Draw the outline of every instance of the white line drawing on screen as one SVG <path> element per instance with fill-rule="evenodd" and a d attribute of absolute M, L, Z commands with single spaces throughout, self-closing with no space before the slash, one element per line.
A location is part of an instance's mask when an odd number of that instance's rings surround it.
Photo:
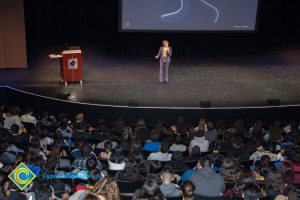
<path fill-rule="evenodd" d="M 209 3 L 204 0 L 201 0 L 201 2 L 215 10 L 216 14 L 216 19 L 215 17 L 214 23 L 217 23 L 219 19 L 219 10 L 213 5 Z"/>
<path fill-rule="evenodd" d="M 170 17 L 168 16 L 176 15 L 182 11 L 184 6 L 184 4 L 183 0 L 181 0 L 181 5 L 179 9 L 175 11 L 161 15 L 161 18 Z"/>
<path fill-rule="evenodd" d="M 180 0 L 180 8 L 172 12 L 166 13 L 161 15 L 161 19 L 164 20 L 162 19 L 166 20 L 171 17 L 178 15 L 184 10 L 184 5 L 189 6 L 186 4 L 189 4 L 189 0 L 185 0 L 186 3 L 184 3 L 184 0 Z M 214 20 L 214 23 L 217 23 L 219 19 L 220 13 L 219 15 L 219 10 L 213 5 L 210 3 L 209 3 L 205 0 L 200 0 L 202 3 L 211 8 L 216 12 L 216 16 Z M 181 17 L 183 17 L 182 15 Z"/>

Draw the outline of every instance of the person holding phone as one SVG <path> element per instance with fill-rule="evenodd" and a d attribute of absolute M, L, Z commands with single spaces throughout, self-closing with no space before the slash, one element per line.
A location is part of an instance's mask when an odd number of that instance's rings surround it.
<path fill-rule="evenodd" d="M 162 45 L 159 50 L 157 55 L 155 57 L 156 59 L 160 59 L 160 72 L 159 79 L 160 83 L 167 83 L 168 81 L 168 75 L 169 65 L 171 61 L 172 52 L 172 48 L 169 46 L 169 42 L 167 40 L 163 40 L 162 43 Z"/>

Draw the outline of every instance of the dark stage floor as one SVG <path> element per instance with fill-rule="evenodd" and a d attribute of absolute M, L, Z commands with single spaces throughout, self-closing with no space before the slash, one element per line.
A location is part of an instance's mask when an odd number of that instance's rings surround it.
<path fill-rule="evenodd" d="M 69 84 L 66 88 L 60 81 L 59 60 L 49 59 L 46 55 L 56 52 L 51 50 L 43 51 L 33 59 L 28 69 L 0 69 L 0 85 L 7 85 L 30 92 L 51 97 L 57 97 L 58 92 L 71 94 L 70 100 L 89 103 L 117 105 L 126 105 L 134 100 L 139 106 L 156 107 L 199 107 L 199 102 L 203 100 L 211 101 L 213 107 L 240 107 L 263 106 L 267 105 L 267 99 L 280 99 L 282 104 L 286 105 L 293 104 L 300 104 L 300 49 L 294 49 L 270 52 L 258 55 L 240 55 L 206 56 L 195 58 L 174 58 L 169 72 L 170 79 L 168 84 L 162 84 L 158 83 L 159 63 L 153 58 L 127 58 L 103 56 L 100 51 L 87 49 L 84 55 L 84 76 L 83 85 L 75 84 Z"/>

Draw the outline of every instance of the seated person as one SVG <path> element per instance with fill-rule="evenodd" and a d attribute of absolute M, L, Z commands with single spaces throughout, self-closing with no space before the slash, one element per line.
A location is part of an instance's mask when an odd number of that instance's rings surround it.
<path fill-rule="evenodd" d="M 200 169 L 196 169 L 196 171 L 190 179 L 196 187 L 196 194 L 199 195 L 208 196 L 213 197 L 222 195 L 225 189 L 225 183 L 223 178 L 212 169 L 212 160 L 206 156 L 200 159 Z"/>
<path fill-rule="evenodd" d="M 141 189 L 136 190 L 134 197 L 133 196 L 132 200 L 145 199 L 153 199 L 166 200 L 166 199 L 160 189 L 159 186 L 156 181 L 150 178 L 145 181 Z"/>
<path fill-rule="evenodd" d="M 259 186 L 258 186 L 254 184 L 249 184 L 245 186 L 243 190 L 242 197 L 243 195 L 244 200 L 259 200 L 260 195 L 261 197 L 261 192 Z"/>
<path fill-rule="evenodd" d="M 171 151 L 176 151 L 185 152 L 187 148 L 185 145 L 181 144 L 182 140 L 182 137 L 180 136 L 176 136 L 175 138 L 175 142 L 171 145 L 170 150 Z"/>
<path fill-rule="evenodd" d="M 96 182 L 95 186 L 92 191 L 93 194 L 98 196 L 97 197 L 96 199 L 111 200 L 121 200 L 120 195 L 120 190 L 116 181 L 114 177 L 108 175 L 104 177 Z M 95 199 L 95 197 L 94 195 L 94 198 L 86 198 L 86 200 L 90 200 Z"/>
<path fill-rule="evenodd" d="M 86 144 L 82 141 L 77 141 L 75 142 L 74 143 L 75 147 L 74 150 L 72 150 L 70 154 L 71 154 L 70 157 L 71 155 L 71 159 L 75 159 L 81 157 L 82 157 L 82 153 L 81 152 L 83 148 L 85 145 Z"/>
<path fill-rule="evenodd" d="M 161 145 L 161 147 L 159 152 L 151 153 L 150 154 L 147 159 L 148 160 L 154 160 L 163 161 L 167 162 L 165 161 L 170 161 L 172 157 L 172 154 L 167 152 L 169 151 L 169 145 L 167 141 L 163 141 Z"/>
<path fill-rule="evenodd" d="M 117 172 L 115 176 L 117 180 L 122 181 L 142 181 L 143 179 L 143 178 L 140 174 L 138 167 L 137 169 L 137 164 L 135 160 L 133 159 L 129 159 L 126 164 L 125 167 L 125 169 L 126 170 Z"/>
<path fill-rule="evenodd" d="M 0 138 L 1 141 L 0 146 L 0 151 L 4 153 L 0 154 L 0 163 L 6 164 L 10 164 L 14 163 L 17 158 L 19 154 L 24 152 L 24 150 L 17 148 L 15 145 L 11 144 L 8 143 L 8 134 L 7 136 L 6 134 L 1 137 L 3 138 Z"/>
<path fill-rule="evenodd" d="M 207 131 L 205 131 L 204 135 L 206 140 L 210 142 L 208 143 L 212 143 L 212 142 L 217 140 L 219 134 L 217 130 L 216 130 L 213 122 L 208 122 L 207 125 Z"/>
<path fill-rule="evenodd" d="M 185 181 L 190 180 L 190 179 L 192 176 L 197 170 L 197 169 L 201 169 L 201 166 L 199 161 L 198 161 L 193 169 L 189 169 L 185 171 L 183 175 L 182 175 L 180 180 L 183 181 Z"/>
<path fill-rule="evenodd" d="M 191 151 L 194 146 L 198 146 L 199 147 L 201 152 L 208 152 L 209 148 L 209 142 L 205 139 L 204 134 L 204 130 L 205 132 L 204 128 L 199 128 L 196 132 L 196 134 L 193 140 L 191 141 L 188 149 Z"/>
<path fill-rule="evenodd" d="M 59 126 L 55 132 L 58 135 L 66 139 L 67 138 L 71 138 L 73 133 L 73 130 L 69 122 L 67 121 L 63 121 L 59 123 Z"/>
<path fill-rule="evenodd" d="M 196 162 L 201 158 L 201 154 L 200 149 L 198 146 L 194 146 L 190 152 L 188 157 L 185 157 L 184 161 L 187 162 Z"/>
<path fill-rule="evenodd" d="M 37 122 L 37 120 L 33 115 L 33 109 L 29 107 L 27 107 L 26 110 L 25 114 L 20 117 L 21 121 L 22 122 L 35 124 L 33 125 L 35 126 Z"/>
<path fill-rule="evenodd" d="M 269 146 L 267 145 L 262 145 L 257 147 L 257 151 L 252 154 L 249 158 L 249 160 L 252 160 L 256 161 L 260 160 L 263 155 L 268 155 L 273 163 L 274 160 L 275 161 L 279 160 L 281 155 L 280 152 L 278 155 L 270 152 L 269 150 Z"/>
<path fill-rule="evenodd" d="M 29 135 L 24 130 L 26 129 L 21 128 L 16 124 L 12 124 L 9 131 L 9 135 L 8 142 L 14 144 L 19 144 L 25 147 L 28 143 L 29 145 Z M 22 146 L 21 148 L 23 148 Z"/>
<path fill-rule="evenodd" d="M 195 188 L 194 184 L 190 181 L 185 181 L 181 184 L 181 188 L 182 194 L 184 200 L 194 200 L 195 198 Z"/>
<path fill-rule="evenodd" d="M 161 179 L 162 183 L 159 187 L 161 191 L 165 197 L 174 197 L 181 196 L 181 192 L 179 186 L 176 184 L 172 183 L 172 182 L 174 179 L 174 173 L 171 167 L 165 167 L 162 171 L 161 175 Z"/>
<path fill-rule="evenodd" d="M 158 132 L 154 130 L 152 132 L 151 130 L 150 137 L 151 141 L 150 142 L 146 142 L 143 149 L 146 151 L 156 152 L 160 150 L 161 143 L 159 142 L 160 136 Z"/>
<path fill-rule="evenodd" d="M 105 145 L 104 145 L 106 141 L 110 140 L 112 143 L 112 149 L 116 147 L 117 143 L 118 142 L 112 141 L 111 141 L 113 138 L 111 133 L 109 132 L 105 132 L 103 135 L 104 139 L 103 137 L 104 141 L 98 143 L 95 148 L 101 149 L 105 149 Z"/>
<path fill-rule="evenodd" d="M 172 153 L 171 161 L 169 163 L 168 161 L 168 166 L 173 167 L 171 168 L 175 171 L 183 171 L 188 169 L 188 167 L 186 163 L 184 161 L 184 157 L 182 153 L 183 152 L 177 151 L 176 151 Z"/>
<path fill-rule="evenodd" d="M 225 182 L 237 182 L 238 179 L 240 174 L 239 169 L 237 164 L 232 158 L 228 157 L 224 159 L 221 166 L 220 174 L 223 178 Z"/>
<path fill-rule="evenodd" d="M 244 160 L 248 160 L 249 156 L 249 148 L 248 144 L 247 146 L 245 145 L 243 140 L 244 140 L 242 136 L 234 136 L 232 139 L 232 143 L 233 147 L 232 152 L 228 153 L 230 156 L 236 158 L 234 159 Z"/>
<path fill-rule="evenodd" d="M 160 175 L 162 168 L 162 166 L 160 162 L 156 160 L 151 161 L 147 160 L 146 160 L 138 166 L 139 170 L 147 173 L 145 177 L 145 179 L 147 179 L 151 178 L 158 182 L 162 181 L 161 180 Z"/>
<path fill-rule="evenodd" d="M 97 169 L 97 159 L 95 157 L 91 157 L 87 159 L 86 164 L 86 169 L 81 170 L 77 169 L 74 169 L 70 174 L 74 173 L 76 174 L 78 179 L 80 179 L 87 180 L 90 174 L 93 170 Z M 97 178 L 100 179 L 103 175 L 100 170 L 100 175 L 102 175 Z M 65 173 L 66 175 L 70 173 Z"/>
<path fill-rule="evenodd" d="M 122 145 L 118 144 L 112 152 L 112 153 L 108 161 L 109 170 L 124 170 L 126 164 L 126 160 L 123 151 L 124 153 Z"/>
<path fill-rule="evenodd" d="M 213 162 L 213 166 L 215 167 L 213 167 L 216 172 L 219 172 L 220 171 L 220 167 L 223 161 L 224 157 L 224 155 L 219 152 L 220 146 L 219 142 L 217 141 L 213 141 L 211 144 L 211 145 L 213 152 L 208 155 L 208 156 Z"/>
<path fill-rule="evenodd" d="M 82 152 L 82 157 L 77 158 L 73 161 L 72 166 L 72 168 L 74 168 L 82 170 L 86 170 L 87 168 L 86 164 L 88 159 L 91 157 L 95 157 L 96 159 L 96 155 L 92 152 L 92 148 L 90 147 L 86 144 L 83 149 Z M 98 159 L 97 162 L 96 168 L 101 170 L 102 169 L 102 165 L 100 161 Z"/>
<path fill-rule="evenodd" d="M 19 126 L 21 130 L 22 129 L 24 128 L 24 126 L 21 122 L 21 120 L 19 116 L 20 110 L 19 108 L 15 106 L 11 106 L 9 109 L 8 113 L 6 115 L 4 122 L 4 128 L 8 129 L 9 130 L 13 124 L 15 124 Z"/>
<path fill-rule="evenodd" d="M 99 153 L 98 159 L 101 160 L 108 160 L 111 155 L 112 151 L 112 149 L 113 145 L 111 141 L 107 140 L 109 141 L 105 141 L 104 145 L 105 151 Z"/>
<path fill-rule="evenodd" d="M 75 185 L 76 191 L 83 190 L 92 190 L 94 187 L 97 181 L 102 179 L 103 176 L 102 175 L 100 170 L 96 169 L 92 170 L 91 170 L 88 177 L 87 182 L 87 184 L 81 184 L 81 183 L 76 186 Z"/>

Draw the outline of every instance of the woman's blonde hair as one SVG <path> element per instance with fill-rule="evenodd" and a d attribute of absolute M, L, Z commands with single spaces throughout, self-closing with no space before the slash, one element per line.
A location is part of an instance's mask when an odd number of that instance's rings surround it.
<path fill-rule="evenodd" d="M 162 44 L 167 43 L 169 44 L 168 40 L 164 40 L 163 39 Z"/>
<path fill-rule="evenodd" d="M 94 194 L 103 196 L 108 200 L 120 200 L 120 195 L 119 188 L 115 179 L 115 178 L 108 175 L 97 181 L 94 187 L 93 192 Z"/>

